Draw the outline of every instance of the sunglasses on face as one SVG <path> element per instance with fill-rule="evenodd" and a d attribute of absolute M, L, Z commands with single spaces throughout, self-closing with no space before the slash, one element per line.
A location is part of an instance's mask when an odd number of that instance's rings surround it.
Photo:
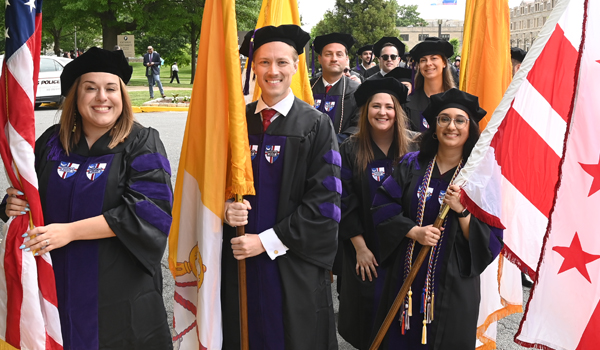
<path fill-rule="evenodd" d="M 390 60 L 388 59 L 395 60 L 400 56 L 396 55 L 393 54 L 391 55 L 384 54 L 386 55 L 382 55 L 381 58 L 385 61 Z"/>

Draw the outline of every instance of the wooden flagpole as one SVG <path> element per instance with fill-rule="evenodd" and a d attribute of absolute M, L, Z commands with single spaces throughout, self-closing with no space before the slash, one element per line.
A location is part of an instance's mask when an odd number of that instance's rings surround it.
<path fill-rule="evenodd" d="M 397 314 L 407 294 L 409 289 L 417 274 L 422 264 L 431 250 L 432 246 L 422 246 L 418 255 L 407 277 L 399 291 L 378 332 L 369 349 L 372 350 L 377 350 L 381 344 L 389 328 Z M 446 204 L 444 204 L 441 209 L 435 221 L 433 226 L 439 229 L 442 225 L 449 211 L 450 207 Z"/>
<path fill-rule="evenodd" d="M 238 274 L 239 294 L 240 330 L 241 350 L 249 350 L 248 314 L 247 290 L 246 279 L 246 268 L 245 259 L 238 260 Z M 238 237 L 245 235 L 245 226 L 236 226 L 236 233 Z M 235 193 L 235 201 L 241 203 L 243 202 L 243 196 Z"/>

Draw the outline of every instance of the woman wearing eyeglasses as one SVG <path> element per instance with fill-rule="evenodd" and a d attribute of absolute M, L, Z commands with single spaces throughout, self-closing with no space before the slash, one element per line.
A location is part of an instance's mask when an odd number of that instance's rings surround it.
<path fill-rule="evenodd" d="M 416 71 L 413 92 L 410 96 L 410 100 L 406 105 L 409 112 L 408 115 L 411 122 L 411 129 L 420 132 L 424 132 L 431 126 L 424 117 L 422 113 L 429 104 L 429 100 L 432 95 L 444 92 L 452 88 L 456 87 L 448 59 L 455 53 L 452 44 L 436 37 L 429 37 L 415 46 L 410 52 L 412 59 L 416 64 Z"/>
<path fill-rule="evenodd" d="M 342 288 L 338 328 L 340 335 L 353 346 L 361 350 L 369 348 L 372 329 L 385 274 L 379 266 L 379 244 L 375 232 L 370 208 L 373 198 L 377 189 L 386 178 L 391 175 L 393 167 L 397 165 L 402 156 L 408 152 L 410 139 L 406 129 L 406 116 L 401 106 L 406 100 L 408 90 L 401 82 L 393 77 L 378 79 L 369 79 L 359 86 L 354 95 L 357 103 L 361 108 L 358 133 L 347 139 L 340 147 L 340 153 L 342 157 L 342 217 L 339 230 L 339 238 L 344 250 L 344 261 L 342 273 Z"/>
<path fill-rule="evenodd" d="M 419 270 L 406 298 L 388 332 L 382 348 L 401 349 L 475 349 L 477 324 L 480 297 L 479 276 L 500 252 L 502 245 L 502 230 L 487 225 L 469 213 L 461 202 L 461 188 L 451 184 L 466 162 L 479 136 L 478 122 L 487 113 L 479 107 L 478 98 L 454 88 L 442 93 L 431 96 L 431 103 L 422 113 L 431 127 L 423 133 L 419 152 L 407 154 L 391 176 L 385 181 L 375 196 L 373 218 L 380 241 L 380 266 L 388 267 L 384 289 L 377 318 L 377 327 L 381 324 L 422 246 L 432 246 L 432 250 Z M 433 224 L 443 203 L 448 203 L 450 211 L 441 229 L 434 228 Z"/>

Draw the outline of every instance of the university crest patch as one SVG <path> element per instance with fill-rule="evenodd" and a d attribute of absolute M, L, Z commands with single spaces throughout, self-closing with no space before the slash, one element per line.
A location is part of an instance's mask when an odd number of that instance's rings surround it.
<path fill-rule="evenodd" d="M 422 123 L 424 128 L 429 129 L 429 125 L 425 118 L 422 116 L 421 115 L 422 119 Z"/>
<path fill-rule="evenodd" d="M 425 192 L 426 197 L 426 201 L 428 201 L 432 195 L 433 193 L 433 189 L 432 187 L 428 187 L 426 193 Z M 420 185 L 417 194 L 419 199 L 422 198 L 423 194 L 423 187 L 424 186 Z"/>
<path fill-rule="evenodd" d="M 103 173 L 106 167 L 107 163 L 94 163 L 89 165 L 86 174 L 89 179 L 93 181 Z"/>
<path fill-rule="evenodd" d="M 385 175 L 385 168 L 383 167 L 378 167 L 376 168 L 372 168 L 372 176 L 376 181 L 381 182 L 383 179 Z"/>
<path fill-rule="evenodd" d="M 320 99 L 316 99 L 315 102 L 314 106 L 317 110 L 320 107 L 322 100 Z"/>
<path fill-rule="evenodd" d="M 69 178 L 70 177 L 74 175 L 77 171 L 80 165 L 81 164 L 73 163 L 69 163 L 61 161 L 57 169 L 58 175 L 63 179 Z"/>
<path fill-rule="evenodd" d="M 330 112 L 335 106 L 335 101 L 328 101 L 326 102 L 325 103 L 324 108 L 326 112 Z"/>
<path fill-rule="evenodd" d="M 440 190 L 439 197 L 438 195 L 438 200 L 440 204 L 440 206 L 443 202 L 444 196 L 445 198 L 446 190 Z"/>
<path fill-rule="evenodd" d="M 252 160 L 254 160 L 258 152 L 258 145 L 250 145 L 251 159 Z"/>
<path fill-rule="evenodd" d="M 280 146 L 278 145 L 267 145 L 266 148 L 265 152 L 265 156 L 268 162 L 272 164 L 273 163 L 277 160 L 280 154 Z"/>

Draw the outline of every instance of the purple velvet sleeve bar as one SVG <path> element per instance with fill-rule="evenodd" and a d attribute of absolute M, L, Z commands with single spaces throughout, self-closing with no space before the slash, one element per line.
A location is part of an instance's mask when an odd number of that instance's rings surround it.
<path fill-rule="evenodd" d="M 334 191 L 341 195 L 342 193 L 342 184 L 341 180 L 333 176 L 328 176 L 323 180 L 323 184 L 326 189 L 330 191 L 335 192 Z"/>
<path fill-rule="evenodd" d="M 335 165 L 340 167 L 341 169 L 342 163 L 341 156 L 339 152 L 335 150 L 329 150 L 328 152 L 323 155 L 323 159 L 329 164 Z"/>
<path fill-rule="evenodd" d="M 159 153 L 151 153 L 149 154 L 144 154 L 137 157 L 132 161 L 131 167 L 137 171 L 141 172 L 158 169 L 162 169 L 170 175 L 171 175 L 171 171 L 170 164 L 167 158 Z"/>
<path fill-rule="evenodd" d="M 151 199 L 155 199 L 169 201 L 172 205 L 173 201 L 173 195 L 168 185 L 163 183 L 159 183 L 147 181 L 137 181 L 130 186 L 131 189 L 140 193 Z"/>
<path fill-rule="evenodd" d="M 319 207 L 320 212 L 323 216 L 331 219 L 339 223 L 341 219 L 341 209 L 336 204 L 332 203 L 322 203 Z"/>
<path fill-rule="evenodd" d="M 136 213 L 139 217 L 145 220 L 152 225 L 158 229 L 166 235 L 170 234 L 169 233 L 172 220 L 171 216 L 163 211 L 153 203 L 148 201 L 141 201 L 136 203 L 135 207 Z"/>

